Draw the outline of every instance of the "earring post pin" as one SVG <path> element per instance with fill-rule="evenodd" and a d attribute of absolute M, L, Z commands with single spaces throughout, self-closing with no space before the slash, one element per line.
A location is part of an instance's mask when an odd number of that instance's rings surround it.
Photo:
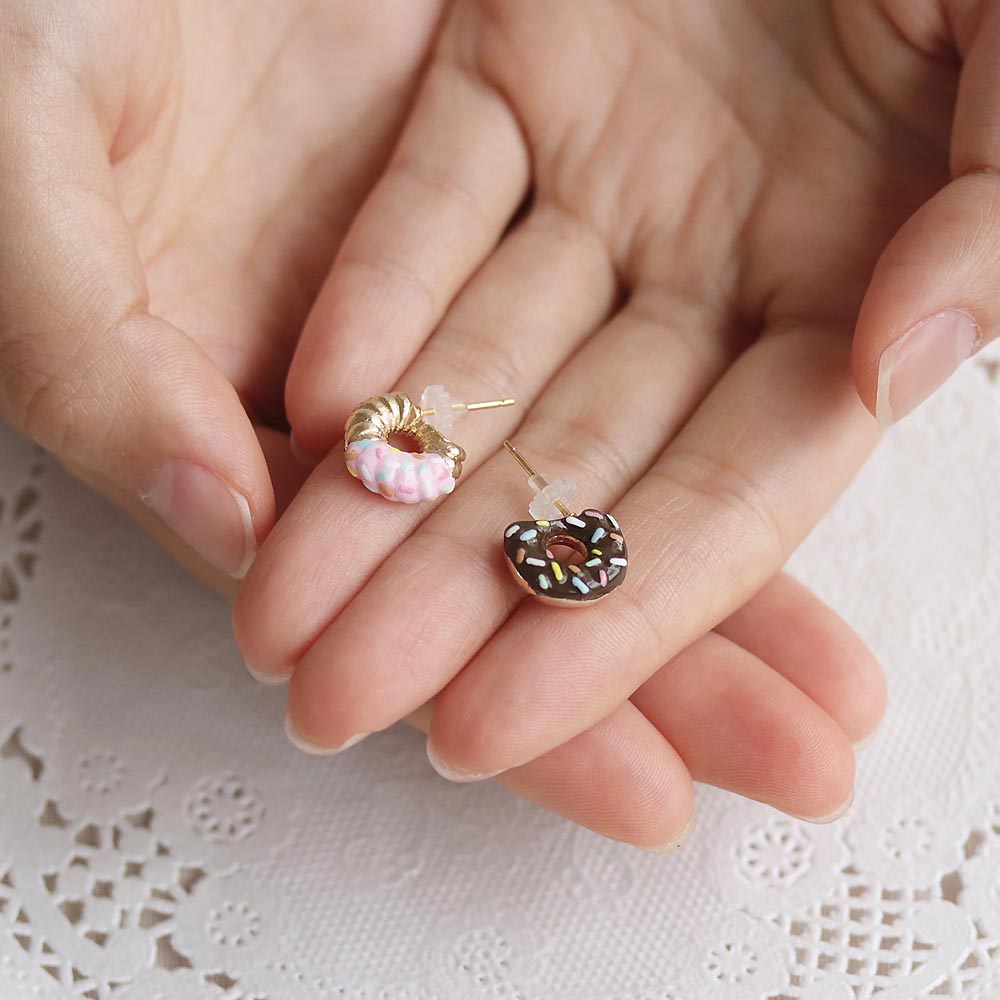
<path fill-rule="evenodd" d="M 452 404 L 451 409 L 458 410 L 474 411 L 515 405 L 515 401 L 512 397 L 507 399 L 478 402 L 469 404 L 459 403 Z M 435 415 L 435 407 L 425 409 L 420 411 L 423 416 Z"/>
<path fill-rule="evenodd" d="M 539 480 L 544 483 L 544 478 L 539 475 L 536 471 L 517 449 L 511 441 L 505 439 L 504 447 L 518 463 L 531 479 Z M 559 499 L 554 499 L 552 502 L 564 517 L 571 517 L 571 512 L 567 506 Z"/>

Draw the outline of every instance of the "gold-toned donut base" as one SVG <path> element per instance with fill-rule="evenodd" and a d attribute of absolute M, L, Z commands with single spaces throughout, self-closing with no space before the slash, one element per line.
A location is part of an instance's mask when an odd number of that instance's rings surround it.
<path fill-rule="evenodd" d="M 458 480 L 466 454 L 463 449 L 446 438 L 424 418 L 420 409 L 408 396 L 402 393 L 393 393 L 370 398 L 356 408 L 347 422 L 345 429 L 345 446 L 349 447 L 358 441 L 372 439 L 387 441 L 392 434 L 400 434 L 410 436 L 418 442 L 423 453 L 440 455 L 448 465 L 453 477 Z"/>

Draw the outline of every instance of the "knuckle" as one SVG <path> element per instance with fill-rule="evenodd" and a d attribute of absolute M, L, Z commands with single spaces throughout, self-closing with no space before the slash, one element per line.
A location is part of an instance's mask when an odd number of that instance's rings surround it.
<path fill-rule="evenodd" d="M 757 540 L 760 548 L 769 553 L 769 563 L 776 568 L 784 564 L 791 550 L 780 517 L 755 480 L 744 472 L 733 462 L 726 462 L 675 446 L 667 450 L 650 474 L 666 482 L 670 493 L 700 504 L 708 502 L 726 525 L 726 535 Z"/>
<path fill-rule="evenodd" d="M 505 398 L 515 394 L 526 382 L 528 360 L 523 351 L 508 345 L 502 346 L 489 337 L 477 334 L 464 326 L 445 323 L 424 348 L 420 367 L 428 372 L 451 372 L 455 383 L 467 386 L 466 395 L 471 399 L 471 393 L 481 393 L 488 398 Z"/>
<path fill-rule="evenodd" d="M 612 498 L 620 496 L 638 477 L 641 470 L 635 466 L 626 450 L 602 430 L 602 424 L 585 415 L 572 418 L 536 415 L 533 419 L 533 430 L 539 434 L 540 440 L 537 446 L 539 452 L 552 454 L 558 466 L 580 469 L 593 484 L 595 493 Z"/>
<path fill-rule="evenodd" d="M 468 185 L 462 183 L 458 176 L 446 166 L 410 154 L 401 156 L 390 166 L 390 174 L 417 188 L 416 196 L 430 195 L 438 202 L 444 201 L 455 205 L 472 217 L 475 224 L 485 229 L 489 227 L 489 214 L 482 202 Z"/>
<path fill-rule="evenodd" d="M 15 335 L 5 338 L 3 349 L 0 353 L 0 396 L 9 417 L 24 433 L 50 451 L 59 454 L 71 449 L 79 438 L 82 413 L 96 402 L 75 376 L 52 370 L 50 359 L 42 357 L 30 338 Z"/>
<path fill-rule="evenodd" d="M 129 305 L 110 325 L 88 324 L 71 317 L 63 319 L 70 332 L 60 339 L 46 332 L 5 326 L 0 334 L 0 407 L 25 434 L 56 455 L 84 453 L 95 455 L 106 451 L 122 412 L 134 398 L 133 377 L 119 344 L 129 321 L 143 306 Z"/>
<path fill-rule="evenodd" d="M 345 297 L 342 301 L 352 305 L 343 307 L 343 314 L 337 317 L 336 326 L 351 329 L 356 318 L 354 312 L 360 313 L 362 319 L 366 318 L 372 295 L 403 299 L 408 309 L 418 308 L 429 325 L 440 315 L 441 305 L 437 291 L 420 271 L 404 259 L 398 259 L 391 254 L 372 251 L 364 252 L 359 249 L 346 249 L 336 263 L 342 280 L 349 283 L 356 278 L 362 291 L 359 295 Z M 371 288 L 373 278 L 376 284 L 376 291 Z"/>

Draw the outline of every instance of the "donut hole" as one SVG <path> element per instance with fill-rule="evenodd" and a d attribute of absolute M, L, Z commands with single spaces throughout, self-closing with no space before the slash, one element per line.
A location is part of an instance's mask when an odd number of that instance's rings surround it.
<path fill-rule="evenodd" d="M 548 542 L 547 553 L 551 559 L 564 565 L 577 564 L 586 560 L 588 553 L 587 547 L 578 539 L 565 534 L 559 534 L 551 537 Z"/>
<path fill-rule="evenodd" d="M 394 432 L 388 436 L 387 443 L 392 447 L 404 452 L 417 453 L 422 452 L 422 446 L 420 441 L 415 436 L 400 432 Z"/>

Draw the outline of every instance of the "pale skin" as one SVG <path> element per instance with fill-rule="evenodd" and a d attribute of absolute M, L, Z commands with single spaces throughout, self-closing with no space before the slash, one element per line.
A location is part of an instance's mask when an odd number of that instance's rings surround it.
<path fill-rule="evenodd" d="M 290 679 L 291 720 L 312 743 L 331 748 L 433 704 L 432 743 L 454 774 L 505 770 L 500 780 L 574 820 L 644 847 L 672 847 L 690 827 L 692 777 L 815 819 L 836 814 L 850 798 L 854 742 L 873 731 L 885 702 L 879 669 L 842 622 L 777 572 L 786 555 L 853 474 L 877 435 L 850 378 L 851 329 L 859 396 L 874 411 L 879 357 L 914 322 L 944 307 L 970 309 L 984 332 L 993 330 L 985 214 L 995 150 L 983 116 L 994 62 L 983 42 L 991 4 L 847 5 L 836 23 L 822 4 L 662 3 L 643 5 L 480 3 L 448 11 L 426 80 L 392 163 L 356 218 L 314 306 L 313 297 L 347 224 L 381 167 L 441 13 L 436 4 L 397 3 L 362 15 L 355 4 L 236 4 L 204 25 L 206 4 L 90 5 L 87 9 L 15 3 L 0 79 L 6 109 L 0 153 L 14 195 L 0 205 L 0 228 L 21 253 L 2 262 L 0 404 L 5 415 L 128 507 L 155 496 L 160 469 L 179 458 L 215 473 L 248 516 L 249 536 L 231 518 L 180 532 L 216 564 L 237 573 L 267 536 L 235 608 L 237 635 L 254 669 Z M 520 473 L 496 447 L 516 429 L 520 446 L 548 471 L 576 475 L 588 504 L 614 509 L 628 532 L 632 563 L 627 591 L 568 617 L 522 602 L 489 544 L 528 501 Z M 383 504 L 346 477 L 335 446 L 346 415 L 362 397 L 396 387 L 415 392 L 438 381 L 470 398 L 514 394 L 521 404 L 459 425 L 470 459 L 457 492 L 433 511 Z M 275 514 L 298 486 L 281 427 L 286 416 L 302 453 L 326 454 L 273 532 Z M 959 64 L 979 83 L 950 148 L 955 185 L 931 199 L 949 177 L 948 128 Z M 873 267 L 900 224 L 922 211 L 893 244 L 868 289 Z M 535 197 L 523 220 L 503 236 L 530 186 Z"/>
<path fill-rule="evenodd" d="M 959 106 L 954 137 L 949 134 L 962 55 L 967 55 L 966 92 L 990 72 L 988 5 L 769 3 L 593 3 L 580 4 L 462 3 L 450 15 L 392 163 L 358 215 L 307 324 L 289 375 L 286 402 L 298 447 L 317 456 L 334 447 L 349 404 L 390 382 L 414 390 L 431 381 L 460 386 L 469 398 L 517 395 L 527 414 L 502 411 L 461 427 L 472 453 L 489 456 L 434 513 L 362 505 L 334 455 L 322 462 L 264 548 L 236 607 L 237 634 L 256 668 L 290 674 L 289 709 L 294 729 L 313 744 L 334 749 L 385 726 L 435 696 L 428 753 L 444 775 L 465 781 L 521 767 L 605 721 L 651 720 L 645 693 L 659 670 L 762 588 L 859 467 L 878 432 L 852 381 L 852 333 L 857 390 L 873 410 L 880 350 L 939 309 L 974 310 L 981 330 L 993 328 L 981 256 L 991 250 L 987 194 L 970 210 L 966 187 L 994 188 L 985 122 Z M 587 504 L 615 511 L 630 541 L 629 587 L 585 612 L 562 616 L 521 597 L 472 540 L 524 513 L 525 484 L 496 446 L 516 428 L 521 450 L 580 480 Z M 820 698 L 825 724 L 809 732 L 824 748 L 824 779 L 778 804 L 797 815 L 837 815 L 850 790 L 850 743 L 873 727 L 883 702 L 869 681 L 868 715 L 847 720 Z M 678 791 L 687 773 L 775 803 L 719 773 L 740 744 L 724 742 L 712 779 L 696 772 L 688 750 L 661 765 L 672 782 L 670 821 L 682 830 L 691 805 Z M 781 715 L 806 720 L 802 676 Z M 679 750 L 678 719 L 654 721 L 668 748 Z M 344 563 L 339 525 L 350 520 L 350 560 Z M 702 718 L 702 736 L 726 715 L 717 707 Z M 511 229 L 511 218 L 530 189 L 532 203 Z M 737 666 L 727 676 L 727 692 L 746 678 Z"/>

